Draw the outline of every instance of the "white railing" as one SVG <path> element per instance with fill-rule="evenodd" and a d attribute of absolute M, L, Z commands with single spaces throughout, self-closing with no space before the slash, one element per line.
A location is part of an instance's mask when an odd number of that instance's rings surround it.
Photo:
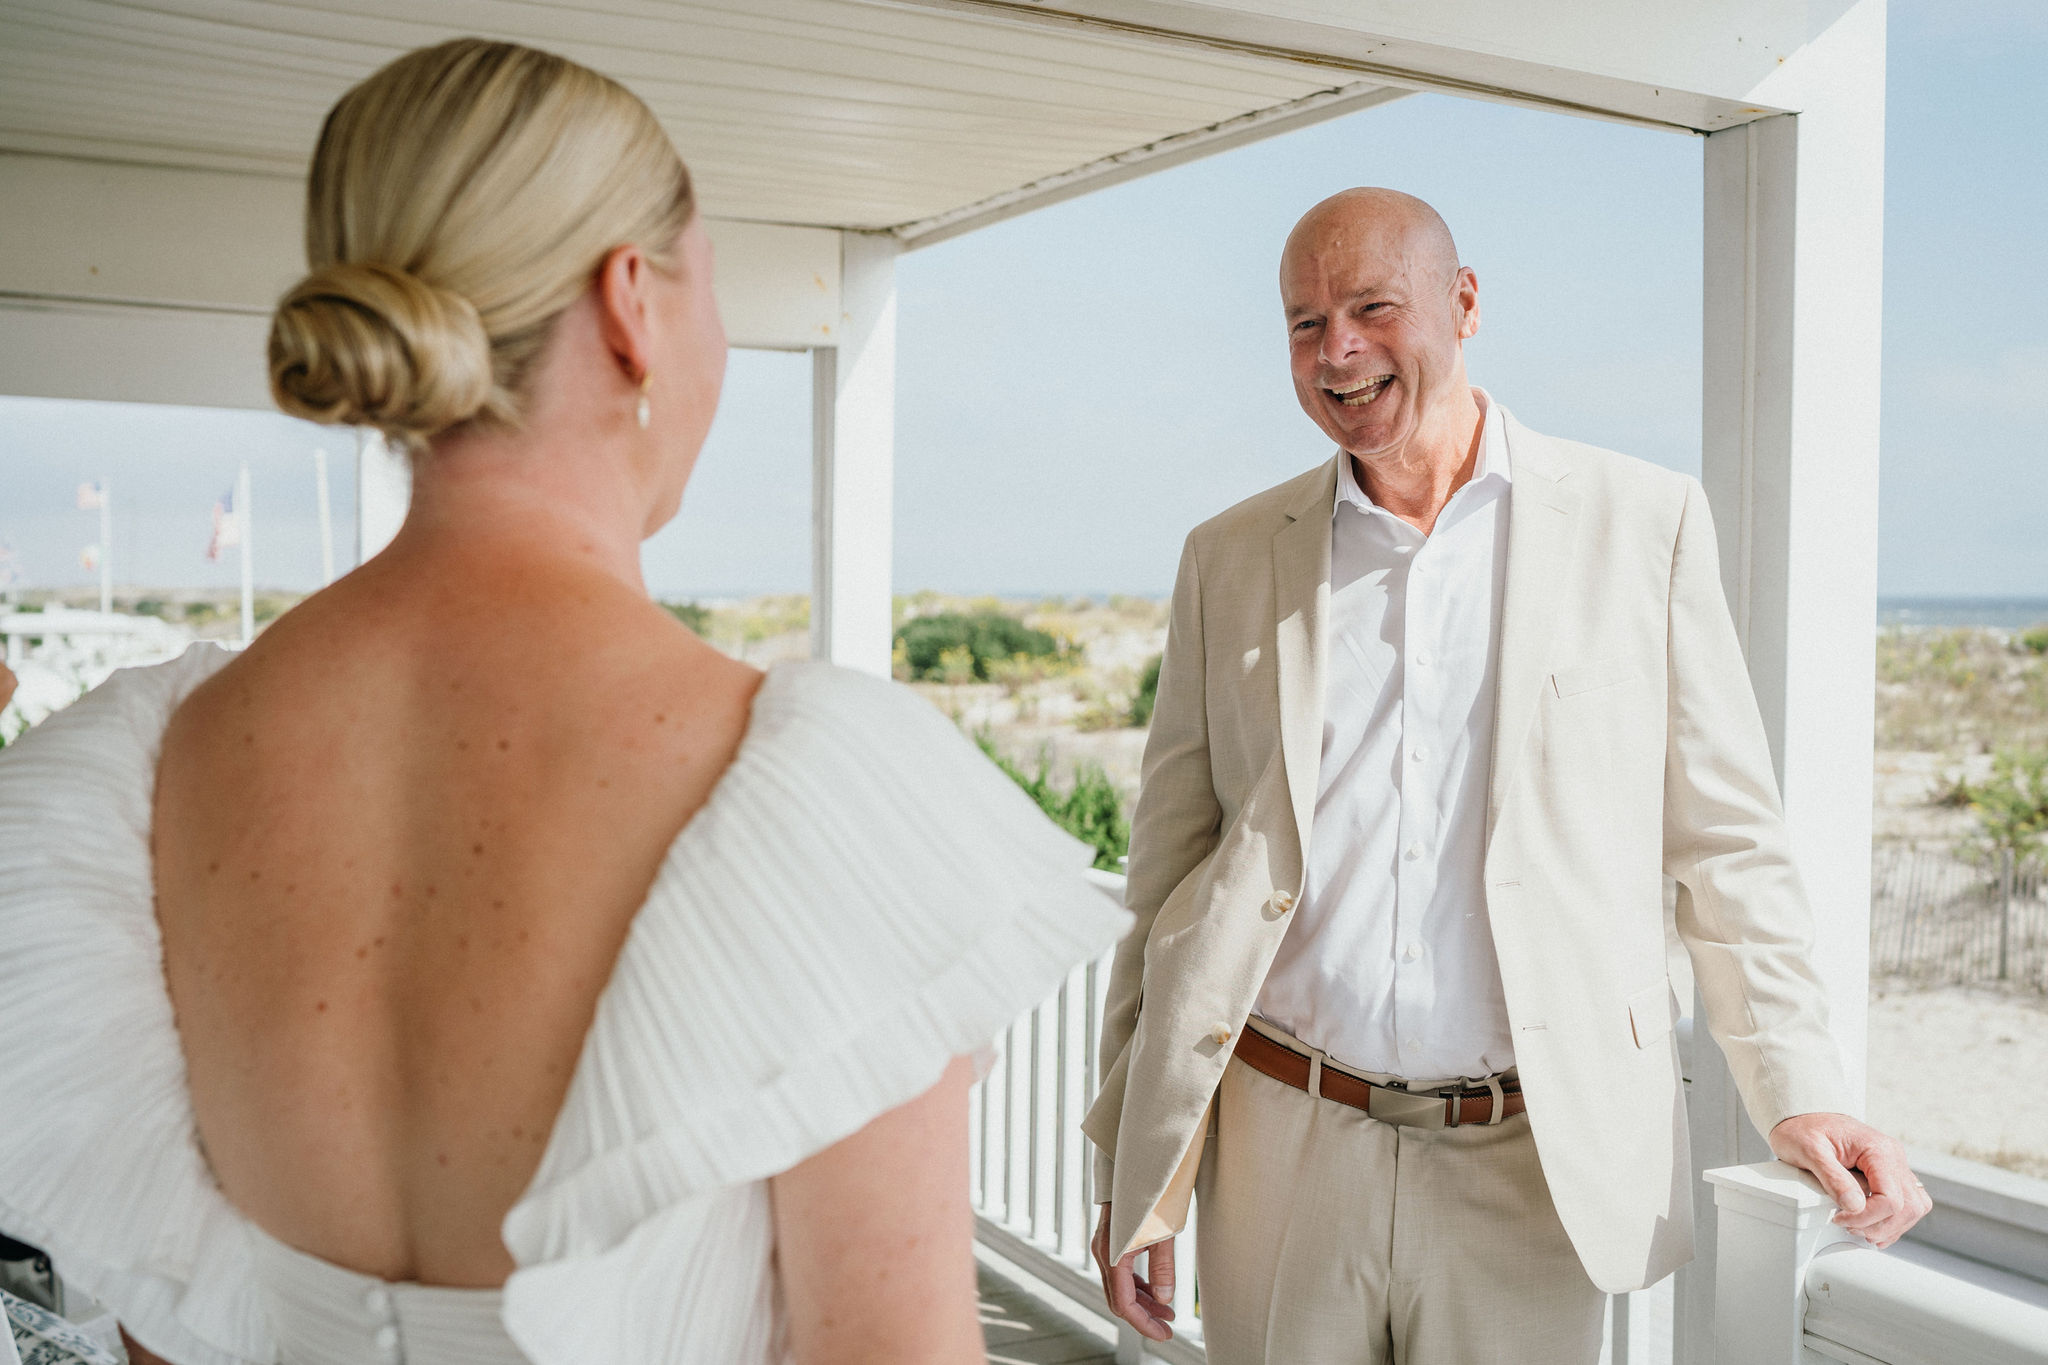
<path fill-rule="evenodd" d="M 117 637 L 147 637 L 155 641 L 189 642 L 190 636 L 158 618 L 62 608 L 31 612 L 0 610 L 0 641 L 4 641 L 4 660 L 10 668 L 19 668 L 24 660 L 23 643 L 31 639 Z"/>
<path fill-rule="evenodd" d="M 1014 1022 L 996 1044 L 994 1062 L 970 1096 L 970 1180 L 980 1239 L 1022 1269 L 1111 1322 L 1088 1246 L 1096 1216 L 1092 1148 L 1078 1127 L 1099 1086 L 1098 1056 L 1111 953 L 1073 968 L 1054 995 Z M 1197 1298 L 1192 1235 L 1175 1242 L 1181 1314 L 1174 1343 L 1146 1347 L 1153 1357 L 1170 1361 L 1201 1362 L 1199 1319 L 1189 1310 Z M 1097 871 L 1090 878 L 1121 903 L 1124 891 L 1123 876 Z M 1119 1323 L 1119 1359 L 1139 1359 L 1137 1334 Z"/>
<path fill-rule="evenodd" d="M 1778 1161 L 1708 1171 L 1704 1178 L 1715 1186 L 1717 1228 L 1714 1332 L 1716 1365 L 1810 1365 L 1838 1361 L 1858 1365 L 2048 1365 L 2048 1289 L 2017 1276 L 1910 1244 L 1882 1253 L 1854 1241 L 1828 1220 L 1835 1206 L 1812 1178 Z M 1945 1259 L 1955 1274 L 1936 1267 L 1936 1258 Z"/>

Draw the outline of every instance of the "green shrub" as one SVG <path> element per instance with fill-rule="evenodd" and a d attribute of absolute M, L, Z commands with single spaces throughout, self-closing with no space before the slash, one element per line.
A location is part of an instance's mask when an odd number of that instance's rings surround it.
<path fill-rule="evenodd" d="M 1077 768 L 1073 788 L 1064 794 L 1054 789 L 1049 778 L 1050 761 L 1042 755 L 1035 775 L 1028 775 L 997 751 L 991 738 L 985 731 L 975 736 L 975 742 L 997 767 L 1014 780 L 1057 825 L 1096 849 L 1095 868 L 1118 873 L 1129 846 L 1129 826 L 1122 809 L 1122 798 L 1101 767 L 1087 763 Z"/>
<path fill-rule="evenodd" d="M 935 676 L 944 683 L 957 685 L 974 682 L 981 663 L 968 645 L 962 644 L 941 649 L 935 667 L 927 672 L 927 676 Z"/>
<path fill-rule="evenodd" d="M 1958 767 L 1940 776 L 1929 798 L 1929 804 L 1947 809 L 1966 809 L 1972 806 L 1977 798 L 1976 790 L 1969 782 L 1964 770 Z"/>
<path fill-rule="evenodd" d="M 707 636 L 712 620 L 712 613 L 710 609 L 692 601 L 664 602 L 660 604 L 681 623 L 695 634 L 701 637 Z"/>
<path fill-rule="evenodd" d="M 2035 655 L 2048 655 L 2048 624 L 2038 624 L 2027 629 L 2019 634 L 2018 641 L 2022 648 Z"/>
<path fill-rule="evenodd" d="M 1965 855 L 1988 860 L 2009 853 L 2017 864 L 2041 860 L 2048 851 L 2048 751 L 2021 751 L 2008 749 L 1997 753 L 1991 778 L 1971 789 L 1970 807 L 1977 820 L 1977 830 L 1964 846 Z"/>
<path fill-rule="evenodd" d="M 753 644 L 780 636 L 808 630 L 811 623 L 811 604 L 807 594 L 784 594 L 755 598 L 739 609 L 720 613 L 725 619 L 722 624 L 727 633 L 736 635 L 744 643 Z"/>
<path fill-rule="evenodd" d="M 903 644 L 912 679 L 938 679 L 946 672 L 943 661 L 950 651 L 965 650 L 971 662 L 973 680 L 988 681 L 990 661 L 1013 661 L 1018 657 L 1060 659 L 1065 656 L 1059 641 L 1049 633 L 1026 626 L 1015 618 L 993 610 L 970 613 L 943 613 L 912 618 L 896 631 L 896 639 Z"/>
<path fill-rule="evenodd" d="M 1129 710 L 1129 723 L 1132 727 L 1141 728 L 1148 726 L 1156 703 L 1156 697 L 1163 656 L 1155 655 L 1148 663 L 1141 675 L 1137 690 L 1132 699 Z"/>
<path fill-rule="evenodd" d="M 300 595 L 291 595 L 260 593 L 252 597 L 252 623 L 260 625 L 275 620 L 300 600 Z"/>
<path fill-rule="evenodd" d="M 1064 665 L 1064 656 L 1060 654 L 1049 656 L 1033 656 L 1019 653 L 1006 658 L 991 658 L 986 661 L 987 681 L 1003 685 L 1011 695 L 1015 695 L 1024 687 L 1042 680 L 1059 670 Z"/>

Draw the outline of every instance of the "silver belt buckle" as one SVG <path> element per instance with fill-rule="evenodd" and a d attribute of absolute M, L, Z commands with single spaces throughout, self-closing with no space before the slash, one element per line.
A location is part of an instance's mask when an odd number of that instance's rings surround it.
<path fill-rule="evenodd" d="M 1395 1125 L 1440 1128 L 1446 1127 L 1448 1106 L 1444 1095 L 1436 1093 L 1420 1094 L 1373 1085 L 1370 1091 L 1368 1113 L 1370 1117 Z"/>

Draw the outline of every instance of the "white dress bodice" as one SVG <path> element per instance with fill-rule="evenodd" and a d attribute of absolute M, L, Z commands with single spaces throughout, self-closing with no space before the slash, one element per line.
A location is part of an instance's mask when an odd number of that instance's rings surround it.
<path fill-rule="evenodd" d="M 906 688 L 821 663 L 789 663 L 769 671 L 734 763 L 671 846 L 614 966 L 536 1175 L 501 1226 L 516 1268 L 501 1292 L 384 1284 L 285 1247 L 251 1224 L 222 1195 L 200 1151 L 162 967 L 148 846 L 155 768 L 164 728 L 182 698 L 232 656 L 201 645 L 168 664 L 122 672 L 0 753 L 0 1037 L 0 1097 L 0 1229 L 49 1250 L 61 1274 L 114 1311 L 137 1340 L 178 1365 L 560 1365 L 581 1361 L 773 1365 L 786 1356 L 767 1180 L 929 1088 L 951 1057 L 973 1052 L 1124 931 L 1129 917 L 1084 877 L 1090 850 L 1056 828 L 938 712 Z"/>

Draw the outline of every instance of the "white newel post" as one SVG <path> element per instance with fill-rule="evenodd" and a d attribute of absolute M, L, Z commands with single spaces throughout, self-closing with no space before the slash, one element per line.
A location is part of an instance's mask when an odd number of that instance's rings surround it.
<path fill-rule="evenodd" d="M 842 232 L 841 315 L 835 346 L 814 348 L 812 656 L 886 677 L 890 671 L 892 637 L 893 463 L 896 317 L 895 262 L 900 246 L 888 233 Z"/>
<path fill-rule="evenodd" d="M 1769 1162 L 1707 1171 L 1703 1178 L 1712 1188 L 1718 1215 L 1713 1255 L 1719 1287 L 1716 1303 L 1714 1365 L 1802 1365 L 1806 1271 L 1817 1252 L 1831 1244 L 1851 1241 L 1850 1235 L 1829 1221 L 1836 1205 L 1812 1178 L 1783 1162 Z"/>
<path fill-rule="evenodd" d="M 1795 850 L 1816 917 L 1816 955 L 1855 1104 L 1863 1096 L 1867 1003 L 1881 318 L 1885 46 L 1885 0 L 1860 0 L 1753 92 L 1759 104 L 1795 111 L 1711 134 L 1705 148 L 1703 477 L 1717 525 L 1724 581 L 1769 735 Z M 1701 1026 L 1692 1060 L 1691 1139 L 1696 1170 L 1766 1160 L 1769 1148 L 1745 1117 L 1721 1056 Z M 1679 1365 L 1703 1361 L 1713 1322 L 1715 1264 L 1704 1256 L 1681 1275 Z M 1704 1184 L 1694 1187 L 1699 1247 L 1716 1246 L 1716 1205 Z"/>
<path fill-rule="evenodd" d="M 357 564 L 365 562 L 385 547 L 396 534 L 405 517 L 410 498 L 410 468 L 402 453 L 394 452 L 376 431 L 364 430 L 357 435 Z"/>

